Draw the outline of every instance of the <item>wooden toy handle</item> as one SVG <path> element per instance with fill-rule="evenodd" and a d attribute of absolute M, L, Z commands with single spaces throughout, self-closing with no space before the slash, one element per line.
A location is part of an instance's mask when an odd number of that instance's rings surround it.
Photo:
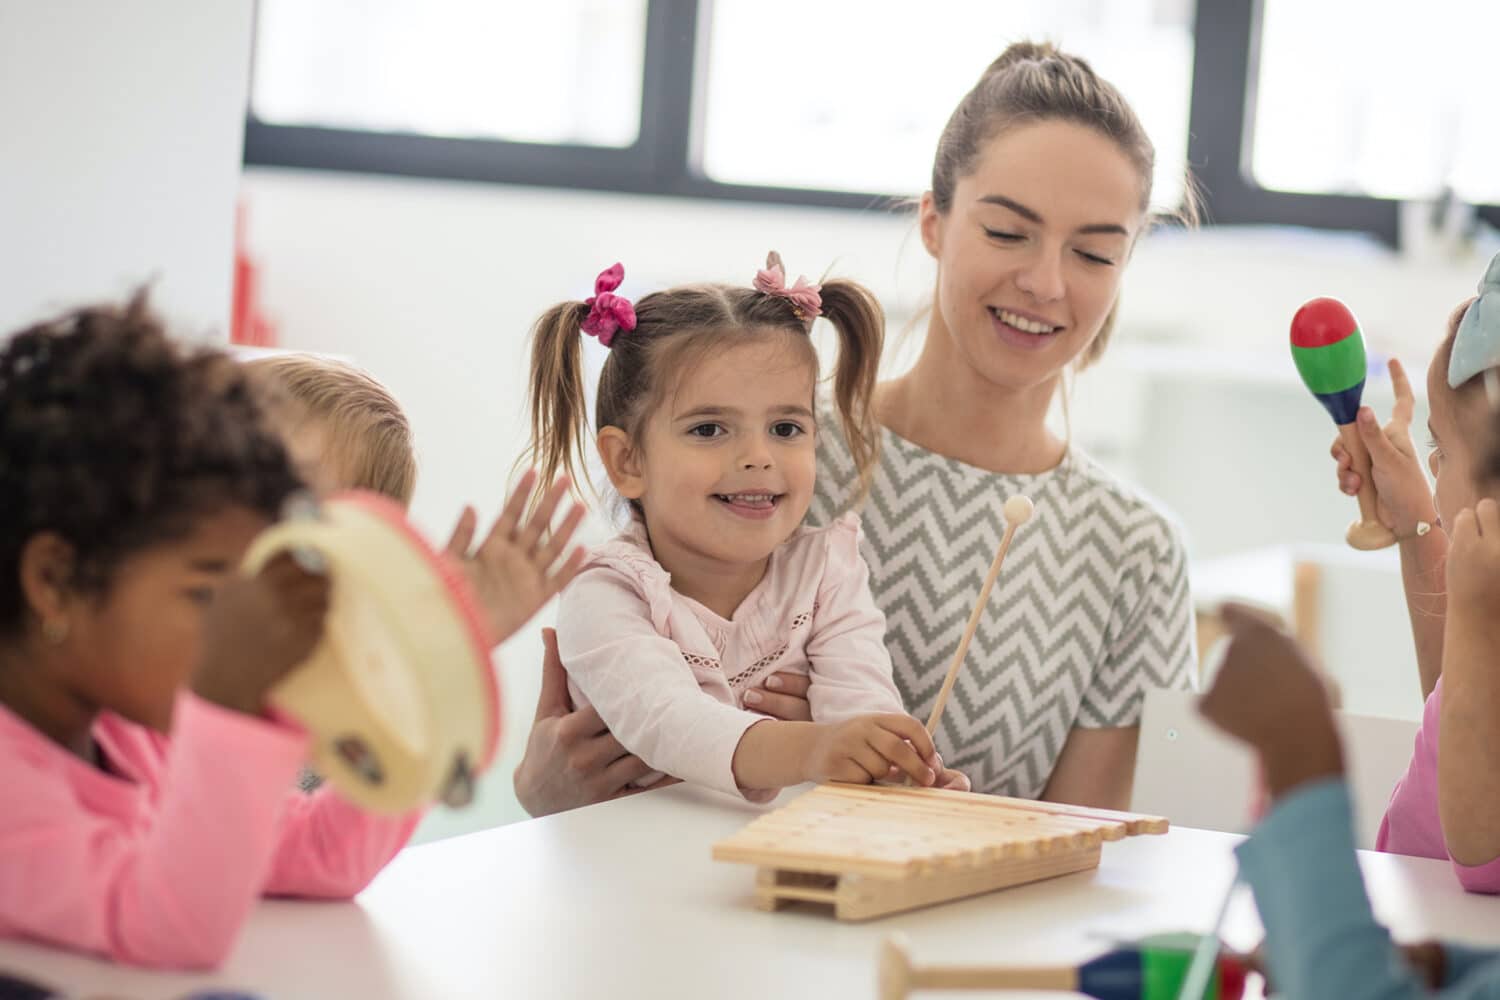
<path fill-rule="evenodd" d="M 1361 484 L 1357 497 L 1361 518 L 1351 525 L 1345 538 L 1352 547 L 1362 550 L 1372 550 L 1384 548 L 1394 544 L 1397 540 L 1394 532 L 1380 522 L 1377 515 L 1376 494 L 1372 476 L 1372 461 L 1355 423 L 1339 424 L 1340 438 L 1351 458 L 1351 469 L 1360 476 Z"/>

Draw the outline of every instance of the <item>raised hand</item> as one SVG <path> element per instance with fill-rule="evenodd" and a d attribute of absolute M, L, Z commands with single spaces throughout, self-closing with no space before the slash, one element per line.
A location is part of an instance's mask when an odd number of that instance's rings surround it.
<path fill-rule="evenodd" d="M 1343 773 L 1342 753 L 1326 687 L 1298 642 L 1261 612 L 1231 603 L 1222 608 L 1219 616 L 1230 631 L 1229 646 L 1209 691 L 1199 701 L 1199 712 L 1213 724 L 1260 752 L 1270 792 L 1275 798 L 1304 782 Z"/>
<path fill-rule="evenodd" d="M 1377 497 L 1376 517 L 1402 539 L 1417 535 L 1419 524 L 1433 525 L 1437 519 L 1430 487 L 1410 434 L 1415 399 L 1402 363 L 1392 357 L 1388 365 L 1395 397 L 1391 418 L 1384 428 L 1379 427 L 1373 410 L 1368 406 L 1360 408 L 1355 426 L 1371 457 L 1371 474 Z M 1339 488 L 1346 495 L 1357 496 L 1362 484 L 1361 476 L 1352 470 L 1352 459 L 1340 439 L 1336 438 L 1329 452 L 1336 462 Z"/>
<path fill-rule="evenodd" d="M 1474 615 L 1481 621 L 1494 621 L 1500 606 L 1500 505 L 1493 498 L 1484 498 L 1472 509 L 1466 509 L 1459 513 L 1449 531 L 1449 544 L 1446 573 L 1450 614 Z"/>
<path fill-rule="evenodd" d="M 536 470 L 527 470 L 482 543 L 471 552 L 478 517 L 470 506 L 464 509 L 444 553 L 460 565 L 477 599 L 493 645 L 498 645 L 515 633 L 576 575 L 585 557 L 582 549 L 574 549 L 562 563 L 557 562 L 583 518 L 586 508 L 575 502 L 558 528 L 548 531 L 554 513 L 571 486 L 566 476 L 557 479 L 528 514 L 527 509 L 537 482 Z"/>

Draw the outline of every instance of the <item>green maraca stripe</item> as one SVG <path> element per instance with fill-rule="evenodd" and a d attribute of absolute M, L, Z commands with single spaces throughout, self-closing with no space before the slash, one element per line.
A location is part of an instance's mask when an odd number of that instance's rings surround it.
<path fill-rule="evenodd" d="M 1188 951 L 1144 947 L 1140 953 L 1142 973 L 1140 1000 L 1177 1000 L 1185 983 L 1193 954 Z M 1217 963 L 1200 1000 L 1220 1000 L 1220 978 Z"/>
<path fill-rule="evenodd" d="M 1367 362 L 1362 338 L 1357 330 L 1353 334 L 1336 343 L 1314 348 L 1292 347 L 1293 359 L 1306 386 L 1315 394 L 1326 394 L 1342 392 L 1354 386 L 1366 376 Z"/>

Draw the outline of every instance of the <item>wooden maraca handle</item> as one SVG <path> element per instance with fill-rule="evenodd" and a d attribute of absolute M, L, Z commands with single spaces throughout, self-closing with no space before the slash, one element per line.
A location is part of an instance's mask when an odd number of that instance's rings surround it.
<path fill-rule="evenodd" d="M 1349 527 L 1346 539 L 1352 547 L 1362 550 L 1377 550 L 1394 544 L 1397 540 L 1394 532 L 1379 521 L 1375 488 L 1373 481 L 1371 458 L 1355 423 L 1339 424 L 1340 438 L 1351 459 L 1351 470 L 1360 476 L 1361 483 L 1357 498 L 1361 518 Z"/>

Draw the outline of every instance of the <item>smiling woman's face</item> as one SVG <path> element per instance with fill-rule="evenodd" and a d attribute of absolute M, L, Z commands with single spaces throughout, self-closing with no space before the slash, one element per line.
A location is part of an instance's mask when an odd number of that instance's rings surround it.
<path fill-rule="evenodd" d="M 924 245 L 939 263 L 936 308 L 959 355 L 989 383 L 1016 388 L 1030 387 L 1055 377 L 1095 341 L 1117 298 L 1125 265 L 1144 222 L 1142 177 L 1117 143 L 1096 130 L 1065 121 L 1048 121 L 1007 130 L 987 142 L 971 172 L 957 180 L 949 212 L 939 212 L 930 193 L 922 199 L 921 226 Z"/>

